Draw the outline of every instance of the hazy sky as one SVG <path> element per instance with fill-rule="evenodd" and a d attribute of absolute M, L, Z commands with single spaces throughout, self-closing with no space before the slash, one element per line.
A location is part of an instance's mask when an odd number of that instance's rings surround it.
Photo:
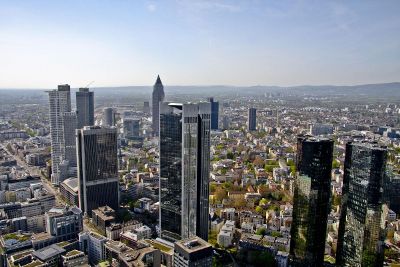
<path fill-rule="evenodd" d="M 55 88 L 57 84 L 68 83 L 75 87 L 84 86 L 94 79 L 93 86 L 152 85 L 159 73 L 165 85 L 289 85 L 312 84 L 350 84 L 400 81 L 400 0 L 360 1 L 281 1 L 248 0 L 240 1 L 174 0 L 168 1 L 113 0 L 70 0 L 58 1 L 0 0 L 0 88 Z"/>

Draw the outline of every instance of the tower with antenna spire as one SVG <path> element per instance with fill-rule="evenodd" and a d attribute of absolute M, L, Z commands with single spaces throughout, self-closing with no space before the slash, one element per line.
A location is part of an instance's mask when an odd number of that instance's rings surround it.
<path fill-rule="evenodd" d="M 152 123 L 153 135 L 158 136 L 159 134 L 159 117 L 160 111 L 159 107 L 160 103 L 164 101 L 165 94 L 164 93 L 164 88 L 160 78 L 158 74 L 156 82 L 153 87 L 152 100 Z"/>

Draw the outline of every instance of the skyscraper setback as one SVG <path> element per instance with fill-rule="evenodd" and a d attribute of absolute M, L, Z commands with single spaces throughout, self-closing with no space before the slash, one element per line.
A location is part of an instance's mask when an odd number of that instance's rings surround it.
<path fill-rule="evenodd" d="M 330 199 L 331 193 L 330 189 L 331 181 L 331 173 L 333 153 L 333 142 L 331 139 L 300 136 L 297 143 L 297 155 L 296 164 L 297 169 L 294 192 L 293 221 L 291 229 L 291 235 L 290 254 L 294 266 L 323 266 L 327 225 L 327 218 L 330 211 Z"/>
<path fill-rule="evenodd" d="M 76 98 L 77 120 L 77 128 L 81 128 L 84 126 L 90 126 L 94 125 L 94 93 L 90 92 L 88 88 L 79 88 L 79 91 L 76 92 Z"/>
<path fill-rule="evenodd" d="M 209 192 L 210 152 L 210 127 L 211 107 L 210 103 L 189 104 L 163 103 L 160 106 L 160 219 L 161 237 L 170 240 L 178 240 L 196 235 L 208 241 Z"/>
<path fill-rule="evenodd" d="M 153 135 L 158 135 L 159 133 L 159 126 L 160 106 L 160 102 L 163 102 L 165 96 L 164 92 L 164 88 L 160 78 L 158 74 L 157 79 L 155 85 L 153 86 L 152 101 L 152 123 Z"/>
<path fill-rule="evenodd" d="M 387 153 L 386 148 L 373 143 L 348 143 L 346 146 L 346 154 L 345 158 L 342 205 L 339 228 L 337 256 L 337 262 L 338 266 L 383 266 L 385 233 L 384 229 L 385 217 L 383 213 L 383 192 L 386 167 Z"/>
<path fill-rule="evenodd" d="M 50 125 L 51 147 L 52 172 L 51 177 L 52 183 L 58 185 L 61 180 L 65 179 L 68 174 L 60 169 L 60 165 L 62 161 L 64 165 L 74 164 L 75 161 L 76 163 L 75 154 L 70 152 L 74 150 L 74 142 L 70 142 L 70 137 L 74 136 L 74 132 L 76 127 L 76 114 L 72 113 L 71 110 L 70 85 L 67 84 L 63 85 L 59 85 L 56 90 L 47 91 L 49 98 L 49 113 Z M 63 162 L 64 161 L 70 161 L 68 162 Z"/>
<path fill-rule="evenodd" d="M 119 208 L 119 190 L 118 171 L 117 148 L 117 129 L 114 127 L 109 128 L 97 126 L 86 126 L 82 129 L 77 129 L 77 141 L 78 175 L 79 197 L 79 205 L 82 211 L 90 217 L 93 210 L 101 206 L 108 206 L 115 210 Z"/>

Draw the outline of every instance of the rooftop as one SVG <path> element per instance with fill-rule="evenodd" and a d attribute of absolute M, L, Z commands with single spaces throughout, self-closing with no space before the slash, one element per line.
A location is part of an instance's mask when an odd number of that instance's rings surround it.
<path fill-rule="evenodd" d="M 51 258 L 64 253 L 67 251 L 55 244 L 54 244 L 47 247 L 34 251 L 32 254 L 39 259 L 43 261 L 45 261 Z"/>
<path fill-rule="evenodd" d="M 193 252 L 204 249 L 205 248 L 211 247 L 211 245 L 209 243 L 198 237 L 194 237 L 192 238 L 184 239 L 176 242 L 175 245 L 180 247 L 185 250 L 189 252 Z"/>

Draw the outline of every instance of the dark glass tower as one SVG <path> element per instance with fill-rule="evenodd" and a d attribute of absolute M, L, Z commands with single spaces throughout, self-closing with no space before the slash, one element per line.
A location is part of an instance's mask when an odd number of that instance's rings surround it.
<path fill-rule="evenodd" d="M 90 126 L 94 125 L 94 93 L 90 92 L 88 88 L 79 88 L 79 91 L 76 92 L 76 100 L 77 120 L 77 124 L 78 128 L 82 128 L 84 126 Z"/>
<path fill-rule="evenodd" d="M 210 121 L 211 107 L 210 103 L 188 104 L 160 103 L 160 219 L 161 237 L 170 241 L 179 240 L 183 238 L 188 238 L 196 235 L 208 241 L 209 188 L 208 184 L 210 159 Z"/>
<path fill-rule="evenodd" d="M 333 151 L 333 141 L 325 138 L 305 137 L 302 136 L 298 138 L 297 147 L 297 154 L 296 165 L 297 169 L 294 193 L 293 220 L 291 231 L 290 255 L 293 266 L 323 266 L 327 223 L 327 218 L 330 211 L 330 199 L 331 193 L 330 188 Z"/>
<path fill-rule="evenodd" d="M 152 126 L 154 136 L 159 134 L 159 127 L 160 107 L 160 102 L 163 102 L 165 97 L 164 92 L 164 88 L 160 78 L 158 74 L 156 82 L 153 87 L 152 100 Z"/>
<path fill-rule="evenodd" d="M 341 213 L 339 229 L 337 255 L 337 266 L 383 266 L 385 233 L 384 228 L 385 217 L 383 213 L 383 197 L 382 195 L 384 184 L 386 166 L 387 152 L 386 148 L 373 143 L 350 143 L 346 144 L 346 151 L 344 171 L 344 180 Z"/>
<path fill-rule="evenodd" d="M 213 97 L 208 98 L 208 100 L 211 104 L 211 130 L 218 130 L 219 114 L 219 102 L 216 101 L 215 102 Z"/>
<path fill-rule="evenodd" d="M 256 129 L 256 108 L 249 108 L 248 113 L 248 131 L 255 131 Z"/>
<path fill-rule="evenodd" d="M 115 127 L 107 128 L 96 126 L 86 126 L 82 129 L 77 129 L 77 147 L 78 169 L 79 203 L 81 209 L 86 215 L 91 216 L 93 209 L 97 209 L 98 207 L 106 205 L 117 211 L 119 204 L 119 190 L 118 171 L 117 148 L 117 131 Z"/>

